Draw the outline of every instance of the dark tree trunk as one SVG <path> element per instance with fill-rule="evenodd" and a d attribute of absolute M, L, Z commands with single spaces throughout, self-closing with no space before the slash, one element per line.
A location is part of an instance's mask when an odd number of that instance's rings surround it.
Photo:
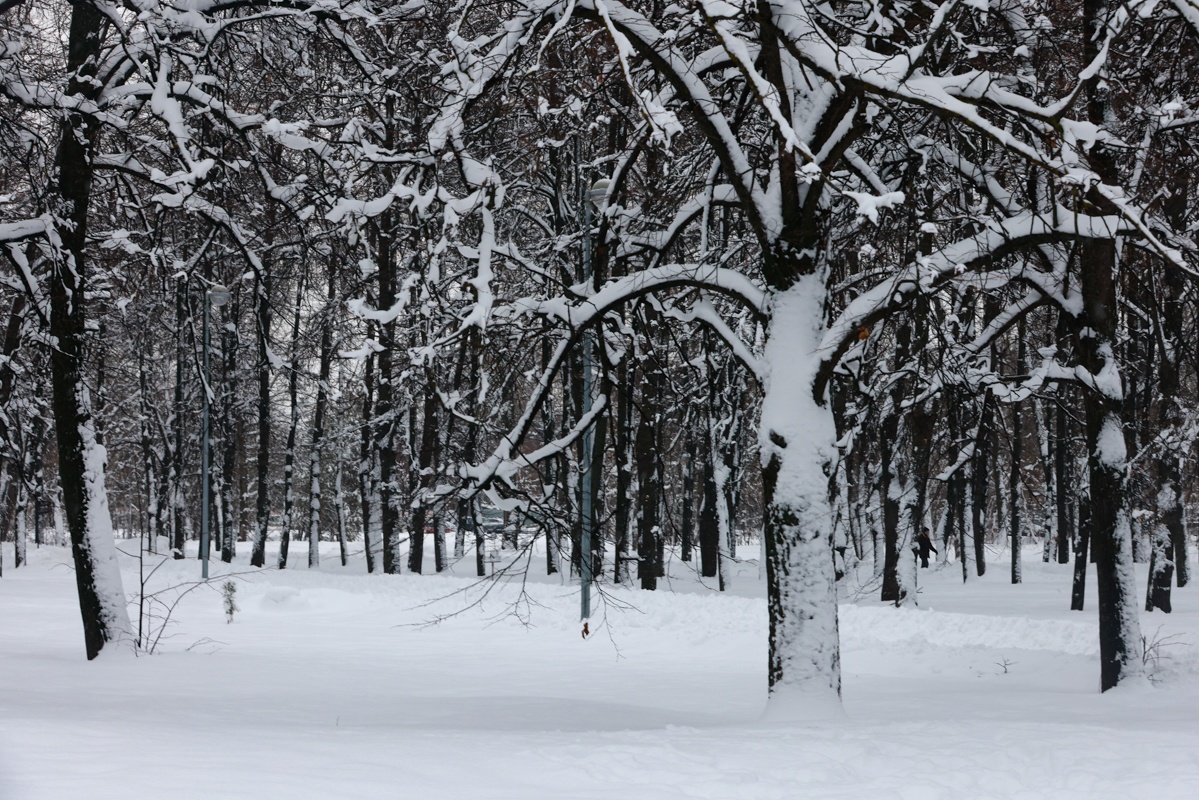
<path fill-rule="evenodd" d="M 231 322 L 222 333 L 223 355 L 222 387 L 223 391 L 222 459 L 221 480 L 219 491 L 220 502 L 223 510 L 220 529 L 221 559 L 223 563 L 231 563 L 236 552 L 237 534 L 235 518 L 240 519 L 240 508 L 244 500 L 235 494 L 235 482 L 241 438 L 236 434 L 241 420 L 233 394 L 238 368 L 239 338 L 235 328 L 239 317 L 239 296 L 235 293 L 228 310 Z"/>
<path fill-rule="evenodd" d="M 617 389 L 617 409 L 614 440 L 616 474 L 615 519 L 615 558 L 614 581 L 618 583 L 627 583 L 631 577 L 630 563 L 633 559 L 630 538 L 632 534 L 631 524 L 633 515 L 631 511 L 634 505 L 632 496 L 633 474 L 633 454 L 631 429 L 633 384 L 631 368 L 624 363 L 620 368 L 624 377 Z"/>
<path fill-rule="evenodd" d="M 1115 687 L 1124 677 L 1142 673 L 1141 646 L 1126 499 L 1126 455 L 1123 434 L 1122 387 L 1109 388 L 1113 380 L 1122 381 L 1120 365 L 1116 359 L 1118 311 L 1116 281 L 1117 252 L 1115 239 L 1084 239 L 1079 248 L 1083 311 L 1078 339 L 1081 366 L 1094 377 L 1105 371 L 1106 379 L 1084 393 L 1090 498 L 1091 545 L 1094 551 L 1097 584 L 1102 692 Z M 1109 87 L 1105 81 L 1090 81 L 1086 90 L 1089 121 L 1103 126 L 1110 110 Z M 1106 184 L 1116 180 L 1115 153 L 1104 143 L 1097 143 L 1088 154 L 1090 165 Z M 1106 0 L 1083 0 L 1085 30 L 1099 30 L 1108 12 Z M 1089 204 L 1103 214 L 1117 213 L 1110 202 L 1094 187 L 1086 193 Z M 1086 37 L 1084 58 L 1090 60 L 1098 56 L 1097 37 Z"/>
<path fill-rule="evenodd" d="M 895 413 L 890 413 L 881 422 L 882 442 L 880 449 L 881 461 L 879 488 L 882 503 L 883 545 L 884 549 L 882 586 L 880 598 L 882 602 L 900 603 L 904 598 L 904 592 L 901 586 L 899 574 L 899 539 L 901 508 L 898 487 L 898 478 L 894 473 L 894 457 L 898 455 L 894 447 L 898 444 L 899 420 Z"/>
<path fill-rule="evenodd" d="M 971 462 L 971 523 L 976 573 L 980 578 L 986 573 L 986 511 L 989 470 L 991 458 L 991 431 L 993 424 L 995 399 L 989 391 L 984 394 L 979 413 L 979 419 L 976 431 L 974 452 Z"/>
<path fill-rule="evenodd" d="M 255 274 L 255 309 L 257 348 L 258 406 L 258 436 L 256 462 L 256 514 L 254 538 L 251 555 L 251 565 L 257 567 L 265 566 L 265 552 L 269 531 L 271 505 L 269 476 L 271 436 L 270 358 L 271 298 L 271 279 L 268 264 L 264 263 Z"/>
<path fill-rule="evenodd" d="M 682 455 L 682 474 L 680 548 L 680 560 L 686 564 L 692 561 L 694 485 L 693 455 L 695 451 L 695 439 L 689 423 L 684 439 L 684 451 Z"/>
<path fill-rule="evenodd" d="M 372 528 L 374 519 L 378 513 L 377 498 L 377 485 L 375 479 L 375 455 L 373 447 L 374 438 L 373 434 L 374 426 L 373 420 L 375 375 L 375 358 L 373 353 L 369 353 L 364 363 L 364 378 L 358 472 L 361 522 L 366 564 L 368 573 L 372 573 L 376 570 L 375 555 L 377 543 L 374 538 L 375 532 Z"/>
<path fill-rule="evenodd" d="M 295 520 L 295 454 L 299 423 L 298 389 L 299 363 L 303 299 L 305 291 L 306 280 L 303 274 L 298 281 L 292 328 L 292 340 L 288 370 L 289 425 L 285 451 L 284 480 L 283 488 L 284 500 L 283 528 L 280 538 L 280 553 L 278 563 L 279 569 L 286 569 L 289 552 L 289 542 L 294 534 Z"/>
<path fill-rule="evenodd" d="M 1059 564 L 1069 563 L 1072 542 L 1074 537 L 1071 515 L 1071 498 L 1078 495 L 1069 491 L 1073 484 L 1071 470 L 1072 460 L 1070 427 L 1063 394 L 1067 387 L 1060 387 L 1056 410 L 1054 459 L 1055 467 L 1057 528 L 1057 560 Z M 1075 500 L 1074 505 L 1079 506 L 1081 501 Z"/>
<path fill-rule="evenodd" d="M 659 539 L 662 535 L 660 514 L 662 486 L 658 455 L 661 391 L 663 373 L 651 346 L 649 355 L 643 362 L 643 374 L 640 415 L 633 443 L 638 487 L 637 529 L 638 545 L 638 579 L 643 590 L 656 590 L 659 573 Z M 646 339 L 650 342 L 656 341 L 657 319 L 647 313 Z"/>
<path fill-rule="evenodd" d="M 423 572 L 424 534 L 427 518 L 426 492 L 432 487 L 435 477 L 432 473 L 439 423 L 439 405 L 432 374 L 426 374 L 421 431 L 418 452 L 418 488 L 411 517 L 409 568 L 410 572 L 419 573 Z"/>
<path fill-rule="evenodd" d="M 387 574 L 399 574 L 401 570 L 398 469 L 395 444 L 397 423 L 399 416 L 394 378 L 393 360 L 397 343 L 397 322 L 392 320 L 380 325 L 380 349 L 377 355 L 377 374 L 374 424 L 375 436 L 374 447 L 379 465 L 379 507 L 383 550 L 383 571 Z M 396 268 L 390 234 L 381 232 L 377 235 L 379 308 L 392 309 L 396 300 Z M 389 215 L 385 214 L 380 221 L 380 225 L 390 225 Z"/>
<path fill-rule="evenodd" d="M 176 560 L 184 558 L 186 526 L 185 521 L 185 506 L 183 494 L 184 444 L 184 369 L 186 362 L 183 343 L 183 332 L 187 322 L 185 282 L 177 279 L 175 325 L 175 377 L 171 424 L 173 438 L 168 479 L 171 510 L 171 544 L 173 556 Z"/>
<path fill-rule="evenodd" d="M 699 523 L 699 538 L 701 575 L 705 577 L 717 577 L 719 569 L 719 537 L 720 533 L 717 507 L 718 493 L 712 461 L 713 455 L 711 447 L 705 448 L 702 470 L 702 493 Z"/>
<path fill-rule="evenodd" d="M 1074 567 L 1071 600 L 1071 610 L 1084 611 L 1087 570 L 1090 559 L 1089 549 L 1091 526 L 1089 508 L 1089 500 L 1080 494 L 1077 506 L 1079 512 L 1077 541 L 1074 554 Z"/>
<path fill-rule="evenodd" d="M 157 463 L 150 422 L 152 411 L 149 389 L 148 371 L 146 367 L 147 350 L 152 360 L 154 356 L 154 349 L 150 337 L 146 336 L 147 345 L 139 350 L 139 412 L 140 416 L 139 429 L 143 474 L 143 489 L 146 500 L 146 523 L 147 550 L 154 554 L 157 550 L 156 538 L 160 529 L 161 515 L 159 510 L 160 498 L 158 491 Z"/>
<path fill-rule="evenodd" d="M 559 572 L 561 555 L 559 530 L 555 521 L 549 518 L 553 514 L 542 514 L 541 528 L 546 540 L 546 575 L 553 575 Z M 543 421 L 542 432 L 543 440 L 547 442 L 554 440 L 556 416 L 552 397 L 547 399 L 542 414 Z M 553 458 L 548 460 L 546 467 L 546 485 L 556 487 L 561 473 L 561 458 Z M 541 367 L 543 371 L 548 368 L 552 353 L 550 336 L 543 337 L 541 352 Z M 472 359 L 472 386 L 477 372 L 477 359 Z M 554 496 L 560 503 L 561 493 L 557 492 Z M 474 428 L 470 436 L 473 449 Z M 617 504 L 622 501 L 618 497 Z"/>
<path fill-rule="evenodd" d="M 322 473 L 322 450 L 333 354 L 333 338 L 334 314 L 337 301 L 337 289 L 336 284 L 338 265 L 335 260 L 330 260 L 327 281 L 327 297 L 321 327 L 321 337 L 318 374 L 317 393 L 314 406 L 309 463 L 310 482 L 308 532 L 308 567 L 314 568 L 319 566 L 319 551 L 322 499 L 321 483 Z M 340 484 L 340 465 L 337 478 Z"/>
<path fill-rule="evenodd" d="M 905 557 L 901 540 L 903 497 L 909 487 L 907 482 L 909 475 L 908 463 L 912 457 L 904 435 L 906 431 L 900 418 L 904 391 L 903 382 L 897 380 L 891 391 L 891 410 L 885 413 L 880 425 L 881 433 L 880 451 L 882 456 L 879 488 L 883 501 L 884 564 L 881 597 L 882 602 L 902 603 L 906 598 L 909 587 L 903 585 L 901 558 Z M 906 368 L 912 341 L 912 326 L 910 320 L 905 318 L 898 325 L 892 363 L 894 371 Z"/>
<path fill-rule="evenodd" d="M 95 658 L 107 644 L 128 631 L 128 622 L 110 529 L 104 529 L 105 509 L 92 506 L 104 501 L 102 450 L 95 440 L 94 422 L 83 381 L 86 328 L 84 301 L 87 289 L 86 233 L 93 176 L 93 156 L 99 132 L 97 120 L 77 111 L 64 114 L 59 124 L 55 177 L 48 192 L 61 243 L 49 282 L 50 317 L 48 330 L 57 345 L 51 349 L 51 386 L 63 506 L 70 536 L 88 660 Z M 67 46 L 67 95 L 93 104 L 99 96 L 100 84 L 96 77 L 106 19 L 94 4 L 73 4 Z"/>
<path fill-rule="evenodd" d="M 17 493 L 19 448 L 10 423 L 10 416 L 13 412 L 11 401 L 15 379 L 14 360 L 21 341 L 21 331 L 26 300 L 25 295 L 18 295 L 13 302 L 6 327 L 3 345 L 3 357 L 0 361 L 0 475 L 4 476 L 3 486 L 4 506 L 0 521 L 0 543 L 6 538 L 5 534 L 16 522 L 14 511 L 16 507 Z M 3 575 L 3 557 L 0 553 L 0 575 Z"/>
<path fill-rule="evenodd" d="M 603 567 L 606 545 L 603 521 L 605 517 L 604 496 L 604 463 L 608 422 L 608 414 L 600 414 L 595 421 L 590 466 L 584 478 L 591 483 L 592 498 L 591 509 L 591 551 L 593 580 L 603 575 Z M 657 562 L 660 571 L 662 561 L 660 557 Z M 659 535 L 659 549 L 661 546 L 661 539 Z"/>
<path fill-rule="evenodd" d="M 1021 545 L 1022 541 L 1021 518 L 1021 503 L 1023 491 L 1022 476 L 1022 461 L 1023 439 L 1021 407 L 1014 403 L 1011 407 L 1012 415 L 1011 444 L 1011 458 L 1009 478 L 1009 515 L 1011 558 L 1011 572 L 1010 579 L 1012 584 L 1022 583 Z M 1018 348 L 1016 369 L 1017 375 L 1024 376 L 1027 369 L 1026 340 L 1026 327 L 1025 318 L 1021 317 L 1017 325 Z"/>

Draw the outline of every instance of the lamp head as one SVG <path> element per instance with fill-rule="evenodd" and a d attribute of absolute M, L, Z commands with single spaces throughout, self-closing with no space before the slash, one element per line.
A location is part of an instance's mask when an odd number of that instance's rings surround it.
<path fill-rule="evenodd" d="M 606 178 L 600 178 L 593 183 L 588 192 L 590 201 L 598 207 L 606 199 L 611 183 L 610 179 Z"/>
<path fill-rule="evenodd" d="M 231 295 L 228 288 L 219 284 L 214 284 L 209 287 L 206 293 L 209 304 L 214 307 L 219 307 L 223 306 L 229 302 Z"/>

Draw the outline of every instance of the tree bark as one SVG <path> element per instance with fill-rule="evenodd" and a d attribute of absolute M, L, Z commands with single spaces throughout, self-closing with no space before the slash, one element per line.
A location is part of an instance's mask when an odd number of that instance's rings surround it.
<path fill-rule="evenodd" d="M 97 121 L 78 110 L 64 114 L 59 125 L 54 175 L 49 194 L 61 244 L 55 257 L 49 282 L 50 333 L 57 345 L 51 349 L 51 385 L 63 506 L 70 535 L 87 658 L 92 660 L 111 642 L 131 634 L 105 491 L 105 450 L 96 440 L 94 421 L 83 376 L 85 354 L 86 320 L 84 303 L 87 287 L 86 237 L 95 150 L 99 129 Z M 92 3 L 73 4 L 67 47 L 67 95 L 92 104 L 98 99 L 101 85 L 96 77 L 106 19 Z"/>
<path fill-rule="evenodd" d="M 265 258 L 260 270 L 255 272 L 254 300 L 257 347 L 258 409 L 258 434 L 256 464 L 256 520 L 254 538 L 251 555 L 251 566 L 265 567 L 265 550 L 268 537 L 271 505 L 269 476 L 271 437 L 270 357 L 271 301 L 271 280 L 269 264 Z"/>

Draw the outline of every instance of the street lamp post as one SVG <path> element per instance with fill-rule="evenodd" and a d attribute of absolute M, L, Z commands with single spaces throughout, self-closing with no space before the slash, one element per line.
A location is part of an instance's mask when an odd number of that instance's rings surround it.
<path fill-rule="evenodd" d="M 593 430 L 589 425 L 583 436 L 582 466 L 579 473 L 582 481 L 581 504 L 580 570 L 581 584 L 581 621 L 589 620 L 592 574 L 593 570 L 591 546 L 592 529 L 593 487 L 592 464 Z M 590 286 L 592 276 L 591 230 L 592 224 L 592 205 L 600 206 L 606 199 L 610 183 L 609 179 L 599 179 L 591 185 L 584 203 L 584 221 L 583 264 L 584 282 Z M 582 335 L 583 385 L 583 415 L 589 414 L 592 408 L 592 368 L 593 357 L 591 332 L 587 328 Z"/>
<path fill-rule="evenodd" d="M 230 300 L 230 291 L 224 286 L 215 283 L 206 291 L 203 315 L 203 378 L 202 443 L 202 493 L 200 557 L 202 562 L 202 579 L 207 580 L 209 576 L 210 532 L 210 516 L 209 512 L 211 484 L 210 465 L 210 412 L 211 394 L 209 361 L 210 339 L 210 318 L 211 308 L 225 305 Z"/>

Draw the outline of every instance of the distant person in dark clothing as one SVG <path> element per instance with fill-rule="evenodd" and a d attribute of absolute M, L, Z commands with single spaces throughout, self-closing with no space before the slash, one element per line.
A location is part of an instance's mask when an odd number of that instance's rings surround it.
<path fill-rule="evenodd" d="M 921 563 L 921 568 L 928 568 L 929 564 L 929 551 L 940 554 L 933 546 L 930 537 L 930 532 L 929 528 L 925 527 L 917 538 L 917 542 L 918 553 Z"/>

